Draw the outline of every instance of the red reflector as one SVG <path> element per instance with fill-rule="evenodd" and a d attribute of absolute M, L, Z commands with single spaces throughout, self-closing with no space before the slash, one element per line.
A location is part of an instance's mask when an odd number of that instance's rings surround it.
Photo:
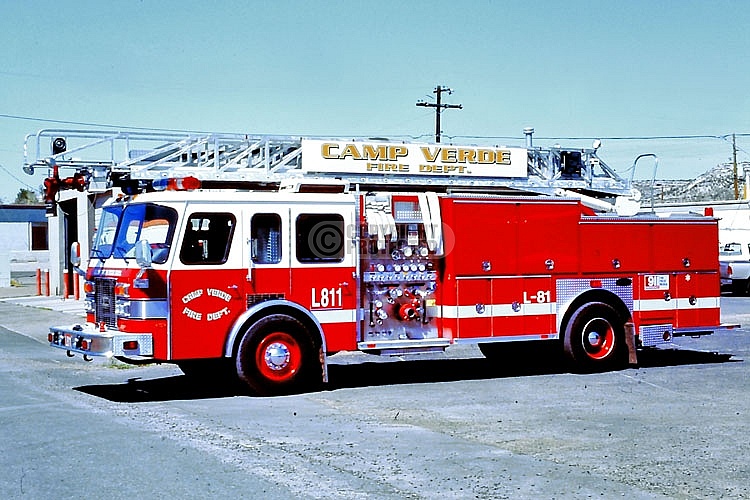
<path fill-rule="evenodd" d="M 54 337 L 52 333 L 49 333 L 48 336 L 48 342 L 50 342 L 51 343 L 54 339 Z"/>
<path fill-rule="evenodd" d="M 591 280 L 590 283 L 590 287 L 593 288 L 602 288 L 602 281 L 600 280 Z"/>
<path fill-rule="evenodd" d="M 704 215 L 708 217 L 712 217 L 714 216 L 714 212 L 713 207 L 705 207 L 704 210 Z"/>
<path fill-rule="evenodd" d="M 82 350 L 89 350 L 89 344 L 88 340 L 85 340 L 85 339 L 81 341 L 81 346 L 80 346 Z"/>
<path fill-rule="evenodd" d="M 123 342 L 123 350 L 137 350 L 138 348 L 138 341 L 134 340 L 129 341 Z"/>

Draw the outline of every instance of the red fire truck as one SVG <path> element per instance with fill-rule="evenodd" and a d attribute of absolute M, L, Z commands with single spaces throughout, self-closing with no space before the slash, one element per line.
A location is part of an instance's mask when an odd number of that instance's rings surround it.
<path fill-rule="evenodd" d="M 475 343 L 488 358 L 502 357 L 509 343 L 540 341 L 557 346 L 577 368 L 587 370 L 616 369 L 636 362 L 636 349 L 670 344 L 674 336 L 707 334 L 720 328 L 717 220 L 710 216 L 638 214 L 632 209 L 637 193 L 598 158 L 595 149 L 537 148 L 528 137 L 526 148 L 463 146 L 360 140 L 288 139 L 242 136 L 150 137 L 68 132 L 67 140 L 85 137 L 93 143 L 128 141 L 126 158 L 82 159 L 85 147 L 59 150 L 25 166 L 48 166 L 47 200 L 53 210 L 58 189 L 121 190 L 101 210 L 85 273 L 86 324 L 50 328 L 49 345 L 85 356 L 112 356 L 127 362 L 172 362 L 189 372 L 214 359 L 231 365 L 239 378 L 260 394 L 276 394 L 313 388 L 327 381 L 327 357 L 343 350 L 390 356 L 441 351 L 455 344 Z M 61 131 L 42 131 L 36 136 L 38 144 L 48 136 L 59 142 Z M 161 141 L 158 147 L 132 148 L 138 140 Z M 76 169 L 72 177 L 60 178 L 63 168 Z"/>

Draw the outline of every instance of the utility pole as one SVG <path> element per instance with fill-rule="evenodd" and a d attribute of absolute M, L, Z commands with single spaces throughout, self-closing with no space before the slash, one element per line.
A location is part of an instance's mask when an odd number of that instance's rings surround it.
<path fill-rule="evenodd" d="M 416 106 L 427 107 L 433 107 L 436 111 L 436 129 L 435 134 L 436 142 L 440 144 L 441 136 L 441 111 L 444 109 L 462 109 L 462 104 L 446 104 L 442 103 L 442 93 L 446 91 L 449 95 L 453 92 L 450 88 L 438 85 L 433 91 L 436 95 L 436 103 L 431 103 L 421 100 L 416 103 Z"/>
<path fill-rule="evenodd" d="M 737 157 L 736 138 L 735 134 L 732 134 L 733 160 L 733 172 L 734 190 L 735 200 L 739 200 L 738 172 L 737 161 Z"/>

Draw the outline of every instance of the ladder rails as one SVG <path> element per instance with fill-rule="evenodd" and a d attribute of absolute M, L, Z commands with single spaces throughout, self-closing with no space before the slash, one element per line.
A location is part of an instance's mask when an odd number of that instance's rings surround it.
<path fill-rule="evenodd" d="M 423 186 L 431 190 L 460 191 L 523 192 L 552 195 L 562 190 L 579 192 L 595 198 L 633 197 L 636 192 L 632 189 L 630 180 L 621 177 L 598 157 L 594 149 L 524 147 L 527 156 L 526 175 L 518 177 L 463 177 L 451 175 L 433 176 L 386 176 L 377 174 L 316 172 L 308 166 L 303 167 L 302 144 L 306 138 L 286 136 L 155 131 L 113 131 L 46 129 L 26 136 L 24 147 L 24 171 L 31 174 L 37 168 L 71 170 L 86 178 L 86 191 L 101 192 L 125 184 L 144 186 L 155 179 L 192 176 L 204 181 L 278 186 L 296 180 L 314 179 L 324 183 L 326 179 L 369 187 Z M 358 139 L 346 139 L 351 142 L 399 144 L 393 141 Z"/>

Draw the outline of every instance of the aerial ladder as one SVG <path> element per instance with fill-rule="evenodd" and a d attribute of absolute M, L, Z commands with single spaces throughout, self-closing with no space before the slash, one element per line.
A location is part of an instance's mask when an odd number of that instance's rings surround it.
<path fill-rule="evenodd" d="M 433 192 L 482 192 L 518 195 L 538 195 L 576 197 L 596 210 L 627 215 L 635 213 L 639 207 L 640 193 L 632 187 L 632 178 L 623 178 L 597 156 L 598 141 L 590 148 L 537 147 L 532 144 L 533 129 L 526 128 L 526 148 L 516 148 L 515 155 L 526 156 L 526 166 L 511 176 L 478 175 L 468 176 L 452 175 L 422 176 L 385 175 L 378 171 L 332 171 L 305 157 L 302 152 L 328 138 L 290 136 L 157 131 L 114 131 L 47 129 L 25 136 L 23 171 L 32 175 L 38 167 L 49 171 L 44 183 L 48 213 L 54 214 L 58 192 L 69 189 L 92 193 L 104 193 L 116 187 L 128 195 L 151 190 L 167 179 L 191 177 L 199 179 L 203 188 L 227 188 L 260 190 L 303 189 L 310 186 L 338 186 L 344 189 L 414 190 L 415 184 Z M 337 140 L 359 144 L 398 145 L 406 143 L 381 139 L 346 138 Z M 423 145 L 423 147 L 447 147 L 451 145 Z"/>

